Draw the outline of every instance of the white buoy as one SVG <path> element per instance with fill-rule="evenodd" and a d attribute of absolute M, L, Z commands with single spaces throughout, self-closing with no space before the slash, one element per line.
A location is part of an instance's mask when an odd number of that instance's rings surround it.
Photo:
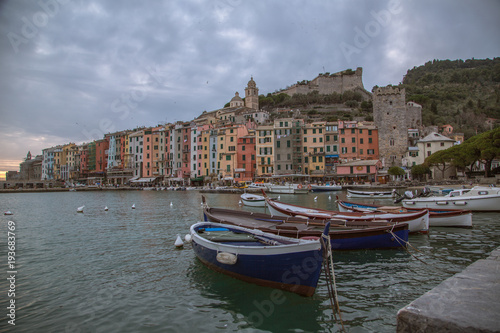
<path fill-rule="evenodd" d="M 174 206 L 173 205 L 173 202 L 170 202 L 170 207 Z"/>
<path fill-rule="evenodd" d="M 242 201 L 240 199 L 239 204 L 240 205 L 242 205 Z"/>
<path fill-rule="evenodd" d="M 314 201 L 317 201 L 317 197 L 318 199 L 317 195 L 314 199 Z"/>
<path fill-rule="evenodd" d="M 174 243 L 176 247 L 182 247 L 184 243 L 183 242 L 180 236 L 180 234 L 177 234 L 177 237 L 175 243 Z"/>
<path fill-rule="evenodd" d="M 104 209 L 106 211 L 108 211 L 108 207 L 106 205 Z"/>
<path fill-rule="evenodd" d="M 131 208 L 134 209 L 136 208 L 135 204 L 133 204 Z"/>
<path fill-rule="evenodd" d="M 190 234 L 186 234 L 184 238 L 187 243 L 190 243 L 191 241 L 191 235 Z"/>
<path fill-rule="evenodd" d="M 12 215 L 14 214 L 10 211 L 6 211 L 5 213 L 4 211 L 4 215 Z"/>
<path fill-rule="evenodd" d="M 329 195 L 328 199 L 331 200 L 331 195 Z"/>
<path fill-rule="evenodd" d="M 280 194 L 277 199 L 280 200 Z"/>
<path fill-rule="evenodd" d="M 79 213 L 83 213 L 84 208 L 85 206 L 84 205 L 82 206 L 77 208 L 77 212 Z"/>

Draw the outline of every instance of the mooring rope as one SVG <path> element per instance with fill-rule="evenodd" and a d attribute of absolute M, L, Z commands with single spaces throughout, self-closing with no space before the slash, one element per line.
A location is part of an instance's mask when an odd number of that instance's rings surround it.
<path fill-rule="evenodd" d="M 451 274 L 456 274 L 446 269 L 440 268 L 433 264 L 431 264 L 421 259 L 412 253 L 408 250 L 408 246 L 409 246 L 417 252 L 422 253 L 420 254 L 425 255 L 423 252 L 416 248 L 408 241 L 406 241 L 394 233 L 391 228 L 389 232 L 395 239 L 405 250 L 410 255 L 417 260 L 435 269 L 439 270 L 444 271 Z M 407 246 L 405 246 L 400 242 L 402 242 Z"/>

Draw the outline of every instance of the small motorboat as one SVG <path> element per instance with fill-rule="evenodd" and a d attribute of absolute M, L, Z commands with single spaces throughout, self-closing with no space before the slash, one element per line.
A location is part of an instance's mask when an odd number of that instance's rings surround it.
<path fill-rule="evenodd" d="M 466 209 L 475 212 L 500 212 L 500 188 L 480 186 L 476 186 L 470 189 L 460 189 L 454 190 L 443 196 L 413 197 L 409 191 L 405 192 L 405 197 L 402 201 L 403 206 L 407 208 L 428 208 L 445 210 L 452 209 Z"/>
<path fill-rule="evenodd" d="M 247 206 L 256 207 L 264 207 L 266 206 L 266 202 L 264 197 L 263 196 L 249 193 L 243 193 L 240 197 L 243 204 Z"/>
<path fill-rule="evenodd" d="M 391 198 L 395 197 L 396 193 L 396 190 L 394 189 L 391 191 L 362 191 L 347 189 L 347 196 L 349 197 L 364 198 Z"/>
<path fill-rule="evenodd" d="M 314 192 L 321 192 L 338 191 L 342 190 L 342 186 L 341 185 L 337 185 L 333 183 L 328 183 L 323 185 L 311 184 L 311 191 Z"/>
<path fill-rule="evenodd" d="M 7 211 L 6 212 L 5 210 L 4 215 L 13 215 L 13 213 L 9 210 Z"/>
<path fill-rule="evenodd" d="M 85 206 L 84 205 L 77 208 L 77 213 L 83 213 L 84 212 L 84 208 Z"/>
<path fill-rule="evenodd" d="M 319 240 L 294 239 L 263 232 L 259 230 L 245 228 L 232 225 L 209 222 L 200 222 L 191 226 L 190 231 L 191 235 L 192 247 L 198 259 L 209 268 L 241 280 L 259 285 L 285 290 L 304 296 L 312 296 L 317 286 L 322 267 L 324 250 L 325 248 Z M 328 237 L 329 223 L 325 227 L 323 233 L 324 237 Z M 303 267 L 307 261 L 307 274 L 296 267 Z"/>

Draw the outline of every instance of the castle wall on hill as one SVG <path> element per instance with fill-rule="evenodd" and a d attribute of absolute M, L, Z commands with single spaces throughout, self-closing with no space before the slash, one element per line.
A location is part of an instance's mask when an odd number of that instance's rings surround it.
<path fill-rule="evenodd" d="M 359 66 L 353 74 L 344 74 L 340 72 L 332 74 L 320 74 L 314 79 L 305 83 L 297 83 L 287 89 L 281 90 L 275 94 L 285 93 L 292 97 L 295 94 L 306 94 L 313 91 L 317 91 L 321 94 L 331 94 L 335 92 L 341 94 L 346 91 L 351 90 L 359 90 L 365 92 L 365 98 L 370 95 L 364 88 L 362 80 L 362 68 Z"/>

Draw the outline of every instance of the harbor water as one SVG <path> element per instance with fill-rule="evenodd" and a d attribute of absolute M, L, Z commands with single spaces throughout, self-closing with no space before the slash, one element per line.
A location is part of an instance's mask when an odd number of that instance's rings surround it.
<path fill-rule="evenodd" d="M 340 326 L 333 316 L 323 275 L 315 295 L 308 298 L 285 292 L 274 298 L 273 289 L 252 285 L 209 270 L 197 260 L 189 243 L 178 249 L 173 245 L 178 233 L 184 238 L 192 224 L 202 219 L 201 192 L 196 191 L 110 191 L 47 193 L 22 193 L 0 194 L 0 313 L 0 332 L 276 332 L 322 332 L 337 331 Z M 334 252 L 334 264 L 337 290 L 345 328 L 349 332 L 395 332 L 398 310 L 478 259 L 482 259 L 500 245 L 500 224 L 496 213 L 478 213 L 473 215 L 474 229 L 431 228 L 429 235 L 410 235 L 411 254 L 404 250 L 381 250 Z M 338 192 L 301 195 L 280 195 L 281 201 L 319 208 L 336 209 L 335 195 L 345 198 L 346 192 Z M 210 206 L 263 212 L 265 208 L 247 208 L 239 204 L 239 194 L 210 194 L 204 194 Z M 14 303 L 15 320 L 8 316 Z M 3 211 L 11 210 L 14 215 L 4 216 Z M 84 205 L 84 213 L 77 213 L 77 208 Z M 383 204 L 391 204 L 390 200 L 379 200 Z M 14 252 L 8 247 L 15 244 Z"/>

